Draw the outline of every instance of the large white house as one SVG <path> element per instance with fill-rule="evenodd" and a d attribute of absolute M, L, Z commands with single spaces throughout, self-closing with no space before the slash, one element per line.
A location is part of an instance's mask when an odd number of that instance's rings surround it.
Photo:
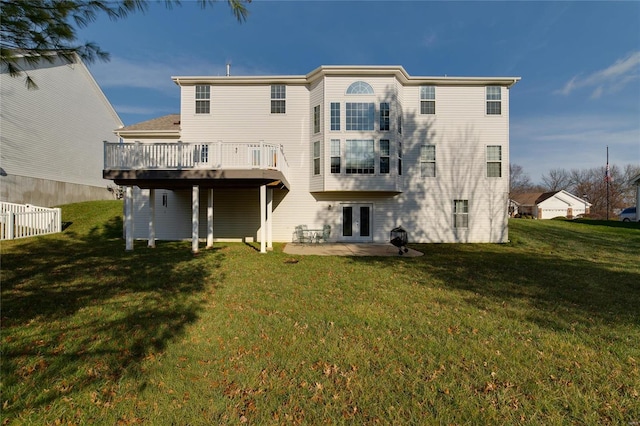
<path fill-rule="evenodd" d="M 79 57 L 70 63 L 53 53 L 33 64 L 20 57 L 17 65 L 36 82 L 38 89 L 28 89 L 25 84 L 25 75 L 12 77 L 4 67 L 0 75 L 0 201 L 43 206 L 52 206 L 82 201 L 112 198 L 106 187 L 114 184 L 102 177 L 103 153 L 102 140 L 113 138 L 113 129 L 122 126 L 121 120 Z"/>
<path fill-rule="evenodd" d="M 171 78 L 181 89 L 181 113 L 117 130 L 120 142 L 105 143 L 104 177 L 126 188 L 125 229 L 128 250 L 133 248 L 133 239 L 148 239 L 151 246 L 156 239 L 191 239 L 194 252 L 198 250 L 198 241 L 260 241 L 262 252 L 270 248 L 273 241 L 291 242 L 299 224 L 315 230 L 331 225 L 330 242 L 388 242 L 391 229 L 401 226 L 407 231 L 409 242 L 504 242 L 508 240 L 509 144 L 509 90 L 520 78 L 514 77 L 412 77 L 400 66 L 322 66 L 305 75 L 283 76 L 180 76 Z"/>

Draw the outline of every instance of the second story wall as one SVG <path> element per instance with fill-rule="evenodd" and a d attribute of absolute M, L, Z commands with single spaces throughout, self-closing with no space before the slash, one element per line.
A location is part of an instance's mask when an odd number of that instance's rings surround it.
<path fill-rule="evenodd" d="M 50 63 L 43 61 L 37 67 L 21 64 L 39 87 L 34 90 L 26 89 L 24 77 L 11 77 L 6 72 L 1 73 L 0 96 L 2 100 L 1 117 L 1 152 L 0 165 L 6 174 L 32 178 L 101 187 L 105 188 L 110 182 L 102 179 L 103 153 L 102 140 L 113 140 L 113 130 L 123 125 L 121 121 L 84 65 L 80 62 L 68 64 L 60 59 Z"/>

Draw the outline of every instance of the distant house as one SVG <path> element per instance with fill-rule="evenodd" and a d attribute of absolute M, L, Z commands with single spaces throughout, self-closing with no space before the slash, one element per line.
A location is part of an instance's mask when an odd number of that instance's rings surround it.
<path fill-rule="evenodd" d="M 103 154 L 103 140 L 112 139 L 114 129 L 122 126 L 122 122 L 86 67 L 77 56 L 72 64 L 56 56 L 52 56 L 53 62 L 42 60 L 35 65 L 29 64 L 23 58 L 18 65 L 39 85 L 37 89 L 31 90 L 26 87 L 24 77 L 12 77 L 3 68 L 0 78 L 0 200 L 14 203 L 50 206 L 89 200 L 112 198 L 106 186 L 114 184 L 102 178 Z"/>
<path fill-rule="evenodd" d="M 551 219 L 557 217 L 573 218 L 582 215 L 589 214 L 591 203 L 564 190 L 559 191 L 528 193 L 518 194 L 511 197 L 510 204 L 510 212 L 512 216 L 529 216 L 539 219 Z"/>
<path fill-rule="evenodd" d="M 508 241 L 509 89 L 518 82 L 519 77 L 419 77 L 410 75 L 400 66 L 322 66 L 304 75 L 246 76 L 184 76 L 171 78 L 181 91 L 180 113 L 116 130 L 119 142 L 105 143 L 104 177 L 125 188 L 125 228 L 127 250 L 133 248 L 133 239 L 166 240 L 191 239 L 194 252 L 201 237 L 210 245 L 215 241 L 260 241 L 263 252 L 269 249 L 273 241 L 290 242 L 298 229 L 322 230 L 327 225 L 331 227 L 330 242 L 388 242 L 390 231 L 400 225 L 407 230 L 409 242 L 504 242 Z"/>

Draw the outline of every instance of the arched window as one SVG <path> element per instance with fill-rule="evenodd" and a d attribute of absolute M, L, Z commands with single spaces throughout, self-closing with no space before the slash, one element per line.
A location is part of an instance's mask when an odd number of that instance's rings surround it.
<path fill-rule="evenodd" d="M 374 92 L 372 88 L 368 83 L 361 81 L 356 81 L 349 86 L 346 92 L 346 94 L 374 94 Z"/>

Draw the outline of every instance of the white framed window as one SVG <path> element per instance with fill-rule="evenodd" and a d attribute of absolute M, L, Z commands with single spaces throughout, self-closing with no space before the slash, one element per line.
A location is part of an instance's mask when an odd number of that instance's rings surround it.
<path fill-rule="evenodd" d="M 271 114 L 286 114 L 286 85 L 271 85 Z"/>
<path fill-rule="evenodd" d="M 331 139 L 331 174 L 339 174 L 341 171 L 341 158 L 340 139 Z"/>
<path fill-rule="evenodd" d="M 209 85 L 195 85 L 195 114 L 210 114 L 210 89 L 211 89 Z"/>
<path fill-rule="evenodd" d="M 486 86 L 486 115 L 501 115 L 501 86 Z"/>
<path fill-rule="evenodd" d="M 320 175 L 321 165 L 321 145 L 320 141 L 315 141 L 313 144 L 313 174 L 316 175 Z"/>
<path fill-rule="evenodd" d="M 315 134 L 320 132 L 320 106 L 318 105 L 319 106 L 314 106 L 313 111 L 313 133 Z"/>
<path fill-rule="evenodd" d="M 421 177 L 436 177 L 436 145 L 421 145 L 420 162 Z"/>
<path fill-rule="evenodd" d="M 388 174 L 390 171 L 390 141 L 387 139 L 383 139 L 379 141 L 379 166 L 380 174 Z"/>
<path fill-rule="evenodd" d="M 370 95 L 374 94 L 373 88 L 367 83 L 363 81 L 356 81 L 350 85 L 347 89 L 346 93 L 347 95 L 362 94 Z"/>
<path fill-rule="evenodd" d="M 468 228 L 469 220 L 469 204 L 468 200 L 454 200 L 453 210 L 454 228 Z"/>
<path fill-rule="evenodd" d="M 373 174 L 375 170 L 375 161 L 374 140 L 362 140 L 351 139 L 346 140 L 345 153 L 345 172 L 348 174 Z"/>
<path fill-rule="evenodd" d="M 491 145 L 486 147 L 487 174 L 487 177 L 502 177 L 502 170 L 501 145 Z"/>
<path fill-rule="evenodd" d="M 420 114 L 435 114 L 435 86 L 420 86 Z"/>
<path fill-rule="evenodd" d="M 346 131 L 364 131 L 368 130 L 370 131 L 374 130 L 375 108 L 375 103 L 366 103 L 348 102 L 346 105 Z"/>
<path fill-rule="evenodd" d="M 380 110 L 379 125 L 380 131 L 389 131 L 390 127 L 390 104 L 387 102 L 381 102 L 380 105 Z"/>
<path fill-rule="evenodd" d="M 397 154 L 398 158 L 398 175 L 402 175 L 402 160 L 403 154 L 402 149 L 403 151 L 402 142 L 403 141 L 399 141 L 398 144 Z"/>
<path fill-rule="evenodd" d="M 331 102 L 330 107 L 330 129 L 333 131 L 339 131 L 340 129 L 340 103 L 338 102 Z"/>

